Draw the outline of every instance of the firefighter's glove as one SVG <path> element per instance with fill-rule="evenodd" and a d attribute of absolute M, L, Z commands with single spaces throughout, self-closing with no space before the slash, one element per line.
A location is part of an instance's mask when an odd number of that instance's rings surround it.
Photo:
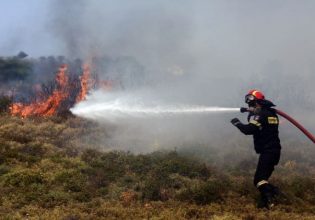
<path fill-rule="evenodd" d="M 233 118 L 231 121 L 231 123 L 235 126 L 239 126 L 237 125 L 241 124 L 240 120 L 237 118 Z"/>

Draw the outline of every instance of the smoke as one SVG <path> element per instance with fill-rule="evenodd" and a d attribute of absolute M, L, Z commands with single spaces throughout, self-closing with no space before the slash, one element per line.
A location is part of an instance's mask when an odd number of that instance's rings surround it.
<path fill-rule="evenodd" d="M 244 93 L 249 89 L 256 88 L 263 90 L 267 98 L 273 101 L 280 109 L 285 110 L 300 119 L 310 130 L 315 130 L 313 115 L 315 103 L 314 77 L 315 63 L 314 49 L 315 29 L 313 24 L 315 3 L 307 0 L 301 4 L 296 1 L 246 1 L 242 3 L 227 1 L 172 1 L 162 0 L 156 1 L 138 0 L 134 1 L 112 0 L 66 0 L 47 0 L 42 3 L 28 3 L 28 7 L 37 6 L 33 14 L 39 14 L 39 22 L 26 16 L 22 21 L 28 29 L 21 31 L 17 26 L 14 32 L 24 34 L 3 37 L 3 49 L 8 54 L 17 47 L 16 41 L 29 54 L 62 54 L 73 59 L 93 60 L 94 57 L 104 57 L 97 62 L 96 71 L 105 79 L 109 78 L 120 82 L 123 92 L 122 97 L 131 96 L 143 99 L 145 103 L 158 102 L 172 106 L 213 106 L 236 107 L 243 104 Z M 143 147 L 154 141 L 170 146 L 201 142 L 211 145 L 219 142 L 237 132 L 229 123 L 231 117 L 238 116 L 244 120 L 246 116 L 233 113 L 218 114 L 145 119 L 134 121 L 130 119 L 116 122 L 116 133 L 112 135 L 111 145 L 139 145 Z M 85 104 L 93 106 L 97 103 L 103 103 L 106 95 L 96 91 Z M 289 130 L 296 134 L 296 131 L 285 126 L 281 131 Z M 106 119 L 97 118 L 101 122 L 106 122 Z"/>
<path fill-rule="evenodd" d="M 310 22 L 314 19 L 313 11 L 315 3 L 309 1 L 304 4 L 300 4 L 295 1 L 269 1 L 265 2 L 255 1 L 247 1 L 243 4 L 233 3 L 229 1 L 201 1 L 197 2 L 186 0 L 180 2 L 163 0 L 157 1 L 136 0 L 131 2 L 110 0 L 102 1 L 92 0 L 88 1 L 80 0 L 56 1 L 50 3 L 50 15 L 47 21 L 49 30 L 60 43 L 56 45 L 60 52 L 71 57 L 78 57 L 86 59 L 107 55 L 113 57 L 127 56 L 131 57 L 144 66 L 147 79 L 152 84 L 162 84 L 177 83 L 171 95 L 181 94 L 191 101 L 196 99 L 225 100 L 221 105 L 232 105 L 242 102 L 244 94 L 250 88 L 261 88 L 270 99 L 281 106 L 292 109 L 302 100 L 299 106 L 311 102 L 314 107 L 314 95 L 304 95 L 315 93 L 312 84 L 314 80 L 314 47 L 315 30 Z M 302 88 L 300 84 L 307 85 Z"/>
<path fill-rule="evenodd" d="M 293 1 L 285 1 L 263 3 L 256 1 L 247 2 L 242 5 L 225 1 L 202 1 L 198 2 L 188 1 L 177 2 L 164 0 L 151 2 L 140 0 L 131 2 L 123 1 L 91 1 L 67 1 L 65 5 L 60 1 L 52 2 L 55 16 L 53 29 L 56 37 L 63 41 L 68 56 L 78 56 L 88 59 L 106 54 L 112 57 L 129 56 L 142 65 L 144 74 L 136 74 L 129 78 L 124 78 L 122 84 L 127 84 L 136 77 L 144 77 L 143 83 L 131 89 L 125 88 L 124 94 L 120 94 L 122 99 L 127 96 L 142 99 L 150 105 L 154 102 L 160 105 L 217 106 L 236 107 L 243 103 L 244 93 L 251 88 L 261 88 L 272 101 L 282 108 L 297 115 L 304 115 L 305 111 L 311 112 L 314 107 L 313 95 L 315 91 L 311 85 L 302 88 L 296 81 L 315 82 L 312 76 L 314 56 L 310 44 L 315 36 L 315 32 L 308 23 L 313 16 L 310 9 L 315 7 L 314 2 L 303 6 Z M 214 138 L 219 132 L 220 140 L 224 136 L 236 132 L 229 124 L 230 118 L 235 116 L 247 118 L 239 114 L 222 114 L 209 115 L 149 118 L 143 119 L 126 119 L 116 122 L 116 133 L 111 136 L 120 145 L 144 147 L 156 142 L 163 146 L 172 146 L 200 142 L 209 144 L 215 142 Z M 104 100 L 108 97 L 99 92 L 93 94 L 85 104 L 93 109 L 97 105 L 108 106 Z M 105 122 L 109 119 L 105 116 L 95 118 L 100 122 Z M 100 72 L 112 75 L 106 69 L 98 68 Z M 293 13 L 297 19 L 291 19 Z M 129 75 L 127 70 L 124 75 Z M 124 104 L 128 104 L 129 98 Z"/>

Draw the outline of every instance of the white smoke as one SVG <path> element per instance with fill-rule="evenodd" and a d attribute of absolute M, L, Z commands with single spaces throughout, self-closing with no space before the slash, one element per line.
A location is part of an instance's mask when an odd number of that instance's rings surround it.
<path fill-rule="evenodd" d="M 223 133 L 237 133 L 229 123 L 230 117 L 246 117 L 235 113 L 213 114 L 163 114 L 163 117 L 139 117 L 139 107 L 155 112 L 158 106 L 164 105 L 162 110 L 174 111 L 175 107 L 188 107 L 194 109 L 201 106 L 235 106 L 242 105 L 244 95 L 249 89 L 258 88 L 281 109 L 291 112 L 295 109 L 294 115 L 301 115 L 302 123 L 314 130 L 314 117 L 315 49 L 315 30 L 313 25 L 315 5 L 314 1 L 297 2 L 292 0 L 282 1 L 247 1 L 241 4 L 227 0 L 213 1 L 173 1 L 163 0 L 155 1 L 139 0 L 135 1 L 99 0 L 63 0 L 27 1 L 9 0 L 1 2 L 6 10 L 1 13 L 2 19 L 0 43 L 0 50 L 3 55 L 14 54 L 22 49 L 32 56 L 63 54 L 71 58 L 79 57 L 88 59 L 105 55 L 113 57 L 112 62 L 103 61 L 98 73 L 106 79 L 107 74 L 123 76 L 123 83 L 134 84 L 127 73 L 138 73 L 138 68 L 132 68 L 124 62 L 119 63 L 115 57 L 130 56 L 139 63 L 149 82 L 144 87 L 152 89 L 152 85 L 163 84 L 171 84 L 168 89 L 161 89 L 154 95 L 148 95 L 146 90 L 139 96 L 132 92 L 126 91 L 132 98 L 141 97 L 141 102 L 125 103 L 122 107 L 128 107 L 131 103 L 133 108 L 128 110 L 138 111 L 137 121 L 125 116 L 136 113 L 118 111 L 114 114 L 104 110 L 104 102 L 108 108 L 110 100 L 118 100 L 113 97 L 106 101 L 94 94 L 84 103 L 72 109 L 83 117 L 93 117 L 99 121 L 114 120 L 119 129 L 111 139 L 114 143 L 120 141 L 131 141 L 125 145 L 137 145 L 144 140 L 154 139 L 171 140 L 174 145 L 186 140 L 197 141 L 207 141 L 212 147 L 214 135 L 219 134 L 221 140 L 227 140 Z M 281 132 L 289 130 L 283 126 Z M 97 105 L 102 105 L 101 109 L 97 110 Z M 11 22 L 6 22 L 9 16 Z"/>

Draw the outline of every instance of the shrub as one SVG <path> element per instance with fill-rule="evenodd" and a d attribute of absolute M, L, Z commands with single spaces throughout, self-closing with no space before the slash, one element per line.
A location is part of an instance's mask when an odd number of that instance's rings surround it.
<path fill-rule="evenodd" d="M 85 190 L 86 186 L 87 179 L 85 175 L 84 175 L 78 170 L 66 170 L 56 175 L 55 182 L 62 185 L 66 191 L 75 192 L 81 192 Z"/>
<path fill-rule="evenodd" d="M 128 160 L 128 165 L 129 165 L 128 169 L 132 172 L 140 174 L 145 175 L 152 169 L 153 164 L 152 157 L 151 159 L 150 155 L 139 155 L 135 156 L 133 155 L 129 155 Z"/>
<path fill-rule="evenodd" d="M 6 165 L 0 165 L 0 176 L 1 176 L 5 174 L 9 173 L 10 169 L 11 168 Z"/>
<path fill-rule="evenodd" d="M 10 98 L 6 96 L 0 96 L 0 113 L 8 112 L 9 110 L 9 108 L 12 103 L 12 102 L 11 98 Z"/>
<path fill-rule="evenodd" d="M 195 202 L 195 203 L 204 205 L 209 203 L 221 201 L 223 198 L 223 194 L 227 192 L 228 188 L 227 189 L 227 185 L 223 184 L 220 180 L 214 179 L 212 180 L 204 181 L 200 181 L 194 184 L 189 186 L 185 189 L 178 195 L 178 199 L 185 201 Z"/>
<path fill-rule="evenodd" d="M 0 81 L 4 81 L 5 82 L 11 80 L 23 80 L 27 78 L 31 73 L 32 69 L 32 65 L 29 61 L 16 58 L 11 58 L 3 59 L 5 58 L 0 58 Z"/>
<path fill-rule="evenodd" d="M 289 186 L 290 191 L 294 194 L 293 195 L 302 199 L 310 202 L 314 204 L 315 204 L 315 181 L 308 177 L 296 176 L 292 181 Z"/>
<path fill-rule="evenodd" d="M 91 201 L 92 196 L 90 191 L 89 193 L 87 190 L 83 190 L 85 191 L 82 191 L 74 193 L 73 197 L 76 201 L 81 202 L 87 202 Z"/>
<path fill-rule="evenodd" d="M 89 182 L 94 186 L 98 188 L 106 186 L 110 183 L 117 180 L 118 178 L 123 177 L 126 171 L 126 165 L 125 158 L 126 160 L 125 154 L 120 152 L 98 153 L 99 156 L 94 157 L 92 156 L 95 152 L 93 150 L 89 150 L 84 152 L 81 158 L 87 163 L 90 167 L 83 171 L 89 178 Z"/>
<path fill-rule="evenodd" d="M 32 184 L 43 184 L 44 182 L 43 176 L 39 173 L 38 172 L 34 172 L 31 170 L 21 170 L 23 171 L 18 171 L 6 174 L 5 177 L 5 184 L 6 186 L 23 187 L 28 187 Z"/>
<path fill-rule="evenodd" d="M 71 195 L 68 193 L 63 191 L 57 190 L 51 190 L 47 193 L 43 194 L 39 203 L 39 205 L 45 208 L 51 208 L 56 206 L 57 205 L 67 204 L 70 200 L 71 202 Z"/>
<path fill-rule="evenodd" d="M 41 143 L 35 142 L 31 142 L 31 143 L 24 145 L 20 150 L 21 153 L 24 154 L 36 157 L 42 157 L 45 153 L 45 149 L 43 148 Z"/>
<path fill-rule="evenodd" d="M 183 176 L 187 176 L 188 177 L 193 178 L 197 177 L 206 179 L 211 176 L 210 175 L 210 170 L 203 164 L 196 160 L 192 159 L 188 157 L 181 156 L 176 152 L 174 151 L 167 154 L 163 155 L 159 162 L 156 165 L 159 172 L 163 172 L 169 174 L 177 173 Z"/>
<path fill-rule="evenodd" d="M 142 192 L 142 199 L 157 201 L 155 200 L 161 200 L 162 198 L 160 192 L 162 185 L 160 181 L 155 179 L 156 178 L 147 178 L 145 182 L 144 181 L 144 185 L 141 190 Z"/>

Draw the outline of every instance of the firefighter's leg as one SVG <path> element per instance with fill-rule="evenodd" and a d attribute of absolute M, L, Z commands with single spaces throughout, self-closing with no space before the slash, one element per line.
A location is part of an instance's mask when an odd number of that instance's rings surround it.
<path fill-rule="evenodd" d="M 275 187 L 268 182 L 268 180 L 272 173 L 274 169 L 274 166 L 279 162 L 280 152 L 279 153 L 275 152 L 276 153 L 263 153 L 260 155 L 255 175 L 254 179 L 254 183 L 256 187 L 257 187 L 261 194 L 261 207 L 271 208 L 274 204 L 273 199 L 276 194 L 276 187 Z"/>

